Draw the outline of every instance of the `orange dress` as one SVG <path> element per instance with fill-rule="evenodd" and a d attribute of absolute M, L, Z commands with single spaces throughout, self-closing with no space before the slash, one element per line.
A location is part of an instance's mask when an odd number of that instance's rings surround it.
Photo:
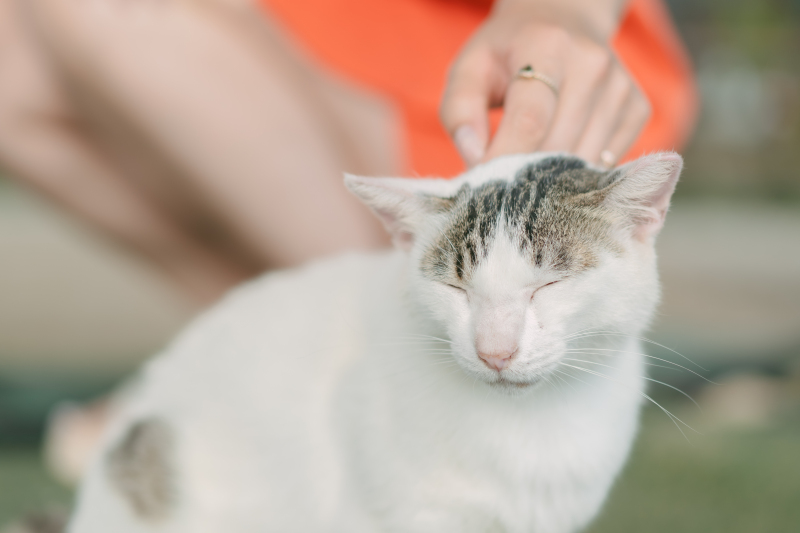
<path fill-rule="evenodd" d="M 452 176 L 462 172 L 464 165 L 438 118 L 438 106 L 444 90 L 448 68 L 463 45 L 487 16 L 491 8 L 492 0 L 261 0 L 263 7 L 293 35 L 301 47 L 320 63 L 355 83 L 385 96 L 395 103 L 400 110 L 407 157 L 406 174 L 425 176 Z M 691 132 L 697 109 L 697 99 L 692 71 L 687 55 L 662 0 L 630 0 L 612 45 L 618 56 L 650 100 L 653 115 L 624 159 L 631 159 L 648 152 L 681 148 Z"/>

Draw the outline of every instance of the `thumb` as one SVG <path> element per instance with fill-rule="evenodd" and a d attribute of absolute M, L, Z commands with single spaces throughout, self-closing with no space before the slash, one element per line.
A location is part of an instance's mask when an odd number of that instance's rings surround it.
<path fill-rule="evenodd" d="M 485 129 L 473 124 L 465 124 L 458 127 L 452 136 L 455 144 L 462 158 L 468 166 L 473 166 L 479 162 L 485 156 L 487 141 Z"/>
<path fill-rule="evenodd" d="M 440 120 L 452 138 L 462 157 L 468 166 L 474 166 L 484 157 L 489 139 L 488 109 L 493 102 L 493 87 L 495 78 L 495 68 L 490 54 L 470 54 L 459 59 L 452 68 L 440 109 Z"/>

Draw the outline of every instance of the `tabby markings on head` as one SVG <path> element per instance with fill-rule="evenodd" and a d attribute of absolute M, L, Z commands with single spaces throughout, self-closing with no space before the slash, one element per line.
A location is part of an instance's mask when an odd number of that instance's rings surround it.
<path fill-rule="evenodd" d="M 475 268 L 488 253 L 499 227 L 503 227 L 519 248 L 521 254 L 537 266 L 546 266 L 567 273 L 577 273 L 596 265 L 598 248 L 602 247 L 618 253 L 618 247 L 606 234 L 611 221 L 600 207 L 604 196 L 602 189 L 613 182 L 615 174 L 590 168 L 580 159 L 569 157 L 552 157 L 531 164 L 518 171 L 513 180 L 497 179 L 473 189 L 465 185 L 452 199 L 451 218 L 441 236 L 425 253 L 422 263 L 423 272 L 436 279 L 447 282 L 467 282 Z"/>

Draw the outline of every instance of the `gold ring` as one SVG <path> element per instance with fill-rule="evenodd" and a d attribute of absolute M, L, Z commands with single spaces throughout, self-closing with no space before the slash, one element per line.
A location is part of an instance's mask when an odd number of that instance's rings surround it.
<path fill-rule="evenodd" d="M 600 160 L 603 165 L 608 168 L 613 167 L 616 161 L 616 156 L 610 151 L 606 149 L 601 151 L 599 155 Z"/>
<path fill-rule="evenodd" d="M 551 78 L 539 72 L 535 71 L 532 65 L 528 64 L 519 69 L 516 74 L 515 79 L 532 80 L 537 80 L 542 82 L 545 84 L 558 96 L 559 92 L 559 87 Z"/>

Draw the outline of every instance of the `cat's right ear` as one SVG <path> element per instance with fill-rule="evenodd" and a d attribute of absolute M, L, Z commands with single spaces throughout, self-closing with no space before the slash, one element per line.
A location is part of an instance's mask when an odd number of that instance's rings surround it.
<path fill-rule="evenodd" d="M 640 241 L 646 241 L 655 237 L 663 225 L 673 192 L 683 166 L 683 159 L 675 152 L 662 152 L 641 157 L 610 172 L 612 183 L 608 188 L 607 202 L 625 214 L 633 230 L 632 235 Z"/>
<path fill-rule="evenodd" d="M 392 238 L 395 245 L 404 250 L 409 250 L 412 246 L 418 230 L 429 215 L 446 210 L 452 203 L 452 198 L 430 194 L 438 188 L 438 183 L 422 183 L 426 182 L 442 182 L 446 180 L 422 180 L 403 178 L 379 178 L 363 177 L 345 174 L 345 185 L 375 213 L 383 223 Z"/>

